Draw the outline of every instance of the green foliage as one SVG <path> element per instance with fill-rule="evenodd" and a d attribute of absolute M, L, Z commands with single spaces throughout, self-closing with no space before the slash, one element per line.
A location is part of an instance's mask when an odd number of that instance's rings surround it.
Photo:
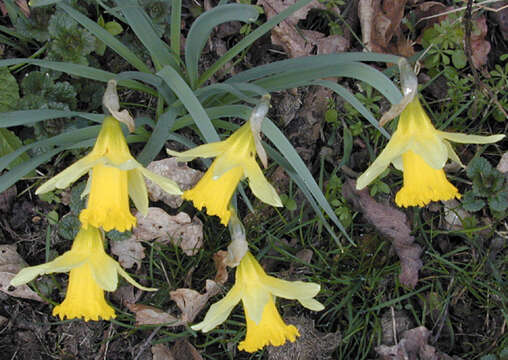
<path fill-rule="evenodd" d="M 335 213 L 345 228 L 349 228 L 352 224 L 353 219 L 351 210 L 349 208 L 341 192 L 342 190 L 342 181 L 336 174 L 332 174 L 328 181 L 326 185 L 325 195 L 327 199 L 330 203 L 334 209 Z"/>
<path fill-rule="evenodd" d="M 62 11 L 57 11 L 50 19 L 48 27 L 48 31 L 51 38 L 50 47 L 48 54 L 48 60 L 68 62 L 85 65 L 89 64 L 87 57 L 95 48 L 96 40 L 89 32 L 78 25 L 78 23 Z"/>
<path fill-rule="evenodd" d="M 469 179 L 471 179 L 473 185 L 472 189 L 464 194 L 463 205 L 466 210 L 474 212 L 483 209 L 487 203 L 492 213 L 498 217 L 506 217 L 504 213 L 508 207 L 508 185 L 503 174 L 496 169 L 492 167 L 490 163 L 484 158 L 480 157 L 475 157 L 469 164 L 466 172 Z"/>
<path fill-rule="evenodd" d="M 7 68 L 0 68 L 0 113 L 9 111 L 15 109 L 17 105 L 19 98 L 19 89 L 18 84 L 15 78 L 11 74 Z"/>
<path fill-rule="evenodd" d="M 71 213 L 64 216 L 58 221 L 57 228 L 58 235 L 67 240 L 72 241 L 76 236 L 79 231 L 81 224 L 77 216 Z"/>
<path fill-rule="evenodd" d="M 4 156 L 9 154 L 22 146 L 22 142 L 14 133 L 9 130 L 4 128 L 0 128 L 0 156 Z M 7 167 L 9 169 L 18 165 L 28 160 L 29 158 L 27 154 L 23 154 L 11 162 L 9 164 Z"/>
<path fill-rule="evenodd" d="M 111 21 L 105 22 L 104 18 L 100 15 L 97 21 L 98 25 L 105 29 L 107 31 L 112 35 L 115 36 L 120 34 L 124 31 L 122 27 L 119 23 L 115 21 Z M 106 44 L 103 42 L 98 38 L 96 38 L 95 53 L 101 56 L 105 54 L 104 53 L 106 49 Z"/>
<path fill-rule="evenodd" d="M 18 16 L 16 21 L 14 25 L 16 29 L 20 35 L 29 39 L 33 39 L 39 42 L 44 42 L 50 39 L 49 38 L 48 25 L 53 11 L 48 7 L 44 8 L 32 8 L 31 10 L 30 17 L 25 17 L 24 15 Z"/>
<path fill-rule="evenodd" d="M 21 109 L 49 109 L 68 110 L 75 109 L 77 103 L 76 99 L 77 93 L 71 84 L 67 81 L 59 82 L 55 82 L 47 72 L 34 71 L 26 75 L 21 84 L 23 94 L 18 107 Z"/>

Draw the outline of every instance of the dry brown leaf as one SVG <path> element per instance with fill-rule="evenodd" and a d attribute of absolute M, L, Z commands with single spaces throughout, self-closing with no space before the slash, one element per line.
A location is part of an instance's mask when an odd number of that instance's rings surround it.
<path fill-rule="evenodd" d="M 173 301 L 175 301 L 182 313 L 181 317 L 181 321 L 185 323 L 192 322 L 200 311 L 204 308 L 207 303 L 209 298 L 219 293 L 220 289 L 215 281 L 208 279 L 206 279 L 205 293 L 201 294 L 193 289 L 181 288 L 170 292 L 170 296 Z"/>
<path fill-rule="evenodd" d="M 181 338 L 176 341 L 175 344 L 171 349 L 173 355 L 175 360 L 203 360 L 203 359 L 199 352 L 195 348 L 186 338 Z"/>
<path fill-rule="evenodd" d="M 369 51 L 378 52 L 383 52 L 392 53 L 398 48 L 393 46 L 389 44 L 396 33 L 398 38 L 403 38 L 400 34 L 400 24 L 403 17 L 406 0 L 359 0 L 358 7 L 358 14 L 360 21 L 362 32 L 362 40 Z"/>
<path fill-rule="evenodd" d="M 474 67 L 478 69 L 487 63 L 488 57 L 491 47 L 490 43 L 486 39 L 488 29 L 485 16 L 481 16 L 473 20 L 474 25 L 472 34 L 471 35 L 471 56 Z"/>
<path fill-rule="evenodd" d="M 152 355 L 152 360 L 176 360 L 171 351 L 166 345 L 162 344 L 156 344 L 151 347 Z"/>
<path fill-rule="evenodd" d="M 348 50 L 350 46 L 349 41 L 345 37 L 338 35 L 329 35 L 331 36 L 323 37 L 317 40 L 317 54 L 329 54 L 333 53 L 344 52 Z"/>
<path fill-rule="evenodd" d="M 148 214 L 144 216 L 138 213 L 137 216 L 137 226 L 133 231 L 133 235 L 140 241 L 150 241 L 154 240 L 163 243 L 171 243 L 178 246 L 188 255 L 194 255 L 203 245 L 203 223 L 195 216 L 192 220 L 188 214 L 181 212 L 174 216 L 169 215 L 163 209 L 153 207 L 148 209 Z"/>
<path fill-rule="evenodd" d="M 176 182 L 182 190 L 187 190 L 193 187 L 199 180 L 203 174 L 202 172 L 188 167 L 186 163 L 178 163 L 175 158 L 167 158 L 165 159 L 151 162 L 147 167 L 147 169 L 155 173 L 164 177 L 169 178 Z M 181 195 L 172 195 L 162 190 L 160 186 L 145 178 L 149 196 L 152 201 L 161 201 L 173 208 L 178 208 L 183 202 Z"/>
<path fill-rule="evenodd" d="M 508 151 L 502 155 L 502 156 L 496 168 L 496 169 L 502 173 L 507 174 L 508 172 Z"/>
<path fill-rule="evenodd" d="M 17 4 L 21 11 L 26 17 L 30 17 L 30 9 L 28 5 L 26 0 L 16 0 L 16 4 Z M 7 15 L 8 13 L 3 1 L 1 1 L 0 4 L 0 10 L 3 16 Z"/>
<path fill-rule="evenodd" d="M 117 302 L 126 306 L 126 304 L 133 304 L 137 302 L 143 293 L 141 290 L 135 288 L 130 284 L 126 284 L 118 287 L 116 291 L 111 294 L 112 298 Z"/>
<path fill-rule="evenodd" d="M 445 224 L 445 228 L 449 230 L 458 230 L 463 229 L 463 225 L 462 220 L 472 215 L 469 212 L 465 211 L 459 202 L 455 198 L 447 201 L 443 201 L 443 208 L 445 216 L 444 217 Z"/>
<path fill-rule="evenodd" d="M 343 187 L 342 192 L 343 196 L 352 203 L 354 207 L 361 211 L 368 222 L 375 226 L 378 231 L 385 236 L 391 239 L 395 251 L 400 259 L 401 271 L 399 278 L 402 284 L 410 288 L 414 288 L 418 280 L 418 271 L 423 265 L 420 257 L 422 250 L 420 246 L 414 243 L 414 237 L 410 235 L 411 231 L 405 214 L 389 205 L 385 205 L 377 202 L 370 196 L 367 189 L 360 190 L 356 190 L 356 183 L 352 180 L 348 180 Z"/>
<path fill-rule="evenodd" d="M 145 256 L 144 249 L 135 236 L 134 235 L 129 238 L 124 240 L 110 240 L 111 253 L 117 256 L 120 263 L 124 268 L 128 269 L 133 267 L 135 263 L 138 269 L 139 269 L 141 265 L 141 261 Z"/>
<path fill-rule="evenodd" d="M 222 285 L 227 281 L 228 277 L 227 266 L 225 262 L 228 256 L 228 252 L 223 250 L 219 250 L 221 251 L 216 252 L 213 256 L 214 263 L 216 270 L 215 282 Z"/>
<path fill-rule="evenodd" d="M 32 290 L 26 284 L 15 287 L 11 286 L 10 282 L 15 275 L 24 267 L 27 265 L 26 263 L 17 252 L 15 245 L 0 245 L 0 290 L 11 296 L 23 298 L 43 302 L 39 295 Z"/>
<path fill-rule="evenodd" d="M 148 305 L 127 303 L 126 306 L 129 310 L 135 314 L 136 318 L 136 325 L 159 324 L 165 324 L 166 326 L 173 327 L 179 326 L 184 324 L 183 321 L 166 312 L 162 310 Z"/>
<path fill-rule="evenodd" d="M 294 13 L 272 29 L 271 34 L 271 39 L 273 44 L 281 46 L 290 58 L 309 55 L 314 46 L 312 38 L 317 36 L 316 32 L 305 31 L 306 36 L 303 32 L 298 31 L 297 25 L 298 21 L 306 18 L 308 13 L 312 9 L 326 9 L 324 5 L 314 0 Z M 267 19 L 277 15 L 288 7 L 294 4 L 297 0 L 258 0 L 257 5 L 263 6 Z M 321 33 L 321 37 L 325 36 Z"/>
<path fill-rule="evenodd" d="M 416 328 L 403 332 L 400 340 L 397 344 L 392 346 L 382 345 L 376 347 L 375 350 L 379 355 L 381 360 L 405 360 L 409 359 L 430 360 L 452 360 L 451 357 L 439 351 L 434 347 L 428 344 L 428 340 L 431 332 L 423 326 L 421 326 Z M 459 360 L 456 357 L 455 360 Z"/>

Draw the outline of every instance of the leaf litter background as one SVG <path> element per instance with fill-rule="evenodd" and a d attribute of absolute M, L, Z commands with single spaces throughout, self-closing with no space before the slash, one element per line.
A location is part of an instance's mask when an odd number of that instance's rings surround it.
<path fill-rule="evenodd" d="M 124 283 L 109 299 L 122 312 L 118 318 L 125 324 L 132 318 L 137 329 L 131 331 L 115 323 L 70 321 L 61 322 L 51 316 L 47 301 L 26 285 L 13 289 L 8 284 L 13 275 L 28 263 L 34 265 L 45 261 L 45 242 L 48 235 L 57 251 L 67 248 L 76 232 L 76 216 L 84 204 L 77 195 L 82 191 L 78 188 L 62 192 L 58 211 L 63 217 L 58 227 L 48 217 L 54 207 L 24 191 L 23 181 L 0 195 L 0 247 L 0 298 L 2 302 L 0 313 L 0 351 L 14 359 L 198 359 L 209 358 L 198 351 L 192 334 L 167 342 L 161 334 L 166 330 L 178 335 L 228 289 L 229 270 L 224 263 L 225 251 L 218 249 L 212 259 L 201 258 L 198 266 L 184 267 L 185 278 L 177 286 L 170 281 L 172 270 L 159 263 L 170 290 L 163 294 L 146 294 Z M 404 17 L 414 16 L 421 35 L 423 30 L 446 19 L 446 13 L 462 5 L 435 1 L 399 0 L 357 0 L 349 3 L 346 21 L 350 27 L 344 27 L 342 35 L 332 35 L 319 25 L 319 12 L 327 9 L 325 3 L 314 1 L 272 30 L 270 37 L 256 43 L 240 64 L 229 67 L 229 73 L 216 74 L 217 81 L 234 73 L 236 69 L 270 62 L 281 58 L 362 50 L 356 36 L 360 33 L 362 42 L 369 51 L 412 56 L 422 41 L 421 36 L 415 41 L 407 39 Z M 386 306 L 380 311 L 382 337 L 370 353 L 371 359 L 419 359 L 424 360 L 459 359 L 465 343 L 486 325 L 490 330 L 492 348 L 505 337 L 506 321 L 499 312 L 485 314 L 468 306 L 469 298 L 442 308 L 440 294 L 427 286 L 419 298 L 420 304 L 431 319 L 432 329 L 416 325 L 407 310 Z M 221 233 L 207 233 L 207 226 L 190 206 L 177 197 L 168 195 L 149 180 L 147 184 L 152 205 L 146 218 L 136 214 L 139 226 L 128 234 L 109 234 L 111 252 L 125 268 L 136 274 L 146 276 L 151 270 L 145 264 L 163 251 L 169 256 L 180 256 L 183 265 L 187 256 L 197 256 L 210 236 L 222 237 L 222 250 L 226 247 L 228 236 L 226 229 Z M 375 200 L 367 190 L 356 191 L 350 178 L 342 187 L 342 196 L 358 214 L 353 220 L 363 222 L 392 245 L 384 260 L 400 265 L 393 268 L 401 285 L 417 291 L 422 268 L 425 245 L 416 242 L 409 212 L 395 208 L 387 200 Z M 310 169 L 316 174 L 322 159 L 340 159 L 342 148 L 326 143 L 325 120 L 332 92 L 327 89 L 312 87 L 273 94 L 271 117 L 277 120 Z M 341 333 L 342 322 L 337 321 L 333 331 L 321 331 L 324 318 L 312 313 L 283 312 L 285 319 L 299 328 L 301 336 L 298 341 L 276 348 L 268 347 L 262 358 L 273 359 L 324 359 L 337 358 L 336 348 L 345 341 Z M 471 35 L 472 65 L 480 71 L 486 66 L 492 46 L 505 46 L 508 34 L 506 9 L 474 17 L 476 31 Z M 311 273 L 310 266 L 316 258 L 314 249 L 304 248 L 292 237 L 281 237 L 276 245 L 291 249 L 296 254 L 292 263 L 278 263 L 276 251 L 270 250 L 262 265 L 282 278 L 295 279 Z M 161 159 L 150 164 L 149 169 L 178 182 L 182 189 L 190 189 L 203 173 L 171 159 Z M 225 24 L 217 27 L 208 44 L 208 53 L 202 60 L 204 67 L 210 59 L 221 56 L 229 46 L 228 40 L 240 30 L 239 24 Z M 459 219 L 467 216 L 456 201 L 440 206 L 436 203 L 430 212 L 445 211 L 442 226 L 449 230 L 462 228 Z M 365 168 L 367 156 L 364 144 L 357 138 L 349 165 L 340 169 L 354 178 L 355 169 Z M 268 19 L 296 1 L 290 0 L 259 1 Z M 270 177 L 281 193 L 288 193 L 289 180 L 281 169 L 276 169 Z M 488 244 L 491 258 L 506 256 L 506 241 L 497 237 Z M 447 328 L 452 321 L 463 321 L 456 327 L 463 331 L 462 337 L 450 340 Z M 56 294 L 50 281 L 43 278 L 36 282 L 41 294 Z M 8 90 L 19 86 L 13 80 L 0 83 L 1 91 L 12 97 L 15 92 Z M 7 152 L 14 138 L 3 128 L 1 147 Z M 246 216 L 247 227 L 271 215 L 255 213 Z M 368 252 L 373 235 L 364 233 L 364 239 L 358 240 L 360 249 Z M 508 178 L 507 152 L 496 166 Z M 492 27 L 501 34 L 504 43 L 490 44 Z M 226 348 L 237 358 L 250 358 L 246 353 L 235 353 L 235 345 L 232 341 Z M 2 96 L 1 111 L 7 111 L 13 99 Z M 29 16 L 31 11 L 24 0 L 15 2 Z M 155 307 L 160 297 L 169 299 L 167 308 Z M 213 358 L 227 358 L 219 347 Z M 301 195 L 295 193 L 297 208 L 303 205 Z M 340 17 L 339 7 L 334 7 L 330 12 Z M 443 239 L 442 248 L 450 246 L 450 239 Z M 204 9 L 214 6 L 210 1 L 204 1 Z M 429 91 L 446 85 L 438 82 Z M 63 296 L 65 285 L 56 292 Z M 228 332 L 225 337 L 233 339 L 233 332 Z M 5 6 L 1 1 L 0 10 L 5 13 Z M 386 283 L 394 282 L 393 278 L 387 277 Z M 426 271 L 425 277 L 436 276 Z M 203 279 L 205 273 L 214 275 Z M 506 46 L 497 52 L 506 52 Z M 352 354 L 342 358 L 355 358 Z"/>

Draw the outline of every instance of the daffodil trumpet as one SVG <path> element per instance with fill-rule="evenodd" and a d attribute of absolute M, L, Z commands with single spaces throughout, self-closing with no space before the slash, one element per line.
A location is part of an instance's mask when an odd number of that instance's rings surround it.
<path fill-rule="evenodd" d="M 115 311 L 106 301 L 104 297 L 104 291 L 116 291 L 119 274 L 131 284 L 145 291 L 154 291 L 158 289 L 144 287 L 138 283 L 127 273 L 123 269 L 120 264 L 105 253 L 103 243 L 104 239 L 101 230 L 88 225 L 87 229 L 81 228 L 74 241 L 71 249 L 62 255 L 47 263 L 35 266 L 23 268 L 11 281 L 11 285 L 18 286 L 27 283 L 40 275 L 52 273 L 69 272 L 69 283 L 64 301 L 53 309 L 53 314 L 61 319 L 84 318 L 85 321 L 102 319 L 107 320 L 115 317 Z"/>
<path fill-rule="evenodd" d="M 157 184 L 168 193 L 177 195 L 182 193 L 177 184 L 171 180 L 149 171 L 132 157 L 118 120 L 111 116 L 107 116 L 104 120 L 96 142 L 91 152 L 43 184 L 36 190 L 36 194 L 42 194 L 57 189 L 62 189 L 67 187 L 86 173 L 90 173 L 89 181 L 82 196 L 89 195 L 87 208 L 81 212 L 79 218 L 85 228 L 89 225 L 102 228 L 107 231 L 115 229 L 121 232 L 131 229 L 136 223 L 136 218 L 131 214 L 129 206 L 129 196 L 138 210 L 146 216 L 148 209 L 148 199 L 144 176 Z"/>
<path fill-rule="evenodd" d="M 320 285 L 315 283 L 307 283 L 299 281 L 286 281 L 267 275 L 261 266 L 250 252 L 247 252 L 236 269 L 236 280 L 234 285 L 224 298 L 211 306 L 202 322 L 193 325 L 192 329 L 208 332 L 225 321 L 235 306 L 242 300 L 244 309 L 247 329 L 245 339 L 239 343 L 238 348 L 248 352 L 254 352 L 268 345 L 281 346 L 288 340 L 293 342 L 299 334 L 298 330 L 295 326 L 286 324 L 281 317 L 275 305 L 275 297 L 281 297 L 287 299 L 296 299 L 305 307 L 314 311 L 321 311 L 325 307 L 314 298 L 320 290 Z"/>
<path fill-rule="evenodd" d="M 192 201 L 195 207 L 199 209 L 206 208 L 206 212 L 210 215 L 217 215 L 223 224 L 227 225 L 231 216 L 229 208 L 230 201 L 237 186 L 241 179 L 246 177 L 253 194 L 262 201 L 270 205 L 280 207 L 282 203 L 276 191 L 265 177 L 256 160 L 256 154 L 260 155 L 262 162 L 266 163 L 266 155 L 262 146 L 259 133 L 261 128 L 260 124 L 268 109 L 269 96 L 263 98 L 260 104 L 255 107 L 249 120 L 224 141 L 205 144 L 181 153 L 167 149 L 168 154 L 177 157 L 179 161 L 190 161 L 197 157 L 207 158 L 216 157 L 208 170 L 196 185 L 191 189 L 183 193 L 183 198 Z"/>
<path fill-rule="evenodd" d="M 504 138 L 503 134 L 487 136 L 470 135 L 458 133 L 441 131 L 435 128 L 421 105 L 415 90 L 417 85 L 416 76 L 412 70 L 402 62 L 401 71 L 402 88 L 405 95 L 403 102 L 408 104 L 403 107 L 395 107 L 388 119 L 400 112 L 400 116 L 397 128 L 383 151 L 361 176 L 357 180 L 357 189 L 364 189 L 392 163 L 395 167 L 403 172 L 403 186 L 396 195 L 395 201 L 397 205 L 402 207 L 415 206 L 424 206 L 432 201 L 448 200 L 461 197 L 457 188 L 448 181 L 444 172 L 443 168 L 447 160 L 450 159 L 462 165 L 460 159 L 451 146 L 450 141 L 460 143 L 488 144 L 497 142 Z"/>

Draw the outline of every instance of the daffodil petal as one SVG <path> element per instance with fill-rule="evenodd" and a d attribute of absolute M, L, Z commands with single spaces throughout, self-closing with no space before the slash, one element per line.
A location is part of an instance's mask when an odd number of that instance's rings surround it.
<path fill-rule="evenodd" d="M 77 254 L 69 251 L 47 263 L 35 266 L 23 268 L 10 282 L 12 286 L 18 286 L 26 283 L 32 280 L 36 277 L 40 275 L 58 272 L 67 272 L 74 268 L 83 264 L 88 258 L 88 254 Z"/>
<path fill-rule="evenodd" d="M 244 172 L 249 181 L 249 185 L 254 195 L 262 201 L 272 206 L 281 207 L 282 203 L 278 194 L 274 187 L 268 182 L 263 173 L 258 165 L 254 160 L 250 160 L 243 164 Z"/>
<path fill-rule="evenodd" d="M 197 157 L 206 158 L 215 157 L 221 154 L 225 151 L 227 147 L 224 143 L 224 141 L 219 142 L 215 142 L 201 145 L 186 151 L 182 152 L 178 152 L 166 149 L 167 153 L 172 156 L 177 157 L 179 162 L 185 162 L 190 161 Z"/>
<path fill-rule="evenodd" d="M 241 166 L 238 162 L 231 159 L 229 157 L 221 156 L 222 157 L 218 157 L 214 160 L 214 164 L 212 177 L 214 180 L 218 179 L 224 174 L 233 168 Z"/>
<path fill-rule="evenodd" d="M 36 190 L 35 194 L 38 195 L 46 193 L 55 189 L 55 188 L 62 189 L 68 187 L 72 183 L 89 171 L 95 165 L 104 161 L 104 158 L 97 158 L 89 156 L 85 156 L 85 157 L 79 160 L 43 184 Z"/>
<path fill-rule="evenodd" d="M 178 186 L 177 183 L 172 180 L 152 172 L 141 166 L 139 169 L 145 177 L 149 179 L 161 187 L 162 189 L 170 194 L 177 195 L 181 195 L 183 193 Z"/>
<path fill-rule="evenodd" d="M 394 159 L 398 158 L 407 149 L 408 143 L 402 136 L 397 136 L 395 133 L 394 135 L 380 154 L 375 160 L 361 176 L 357 180 L 356 187 L 359 191 L 364 188 L 368 185 L 385 170 Z"/>
<path fill-rule="evenodd" d="M 159 290 L 157 288 L 153 288 L 145 287 L 140 284 L 133 279 L 120 265 L 119 263 L 115 262 L 116 268 L 118 272 L 119 275 L 121 276 L 128 282 L 132 285 L 142 290 L 147 291 L 155 291 Z"/>
<path fill-rule="evenodd" d="M 500 134 L 488 136 L 470 135 L 466 134 L 449 132 L 437 131 L 438 135 L 453 142 L 459 143 L 472 144 L 485 144 L 494 143 L 502 140 L 505 136 L 504 134 Z"/>
<path fill-rule="evenodd" d="M 278 297 L 289 299 L 298 299 L 311 298 L 315 296 L 319 293 L 320 289 L 320 285 L 316 283 L 308 283 L 300 281 L 288 281 L 280 279 L 271 276 L 263 277 L 262 282 L 265 286 L 269 292 Z"/>
<path fill-rule="evenodd" d="M 248 288 L 244 289 L 244 293 L 246 293 L 242 298 L 243 305 L 246 310 L 253 321 L 257 324 L 260 322 L 263 314 L 263 311 L 271 296 L 268 291 L 259 291 L 259 288 Z"/>
<path fill-rule="evenodd" d="M 89 263 L 91 270 L 93 278 L 98 285 L 100 287 L 104 290 L 109 291 L 115 291 L 117 287 L 118 281 L 117 266 L 117 262 L 104 253 L 91 256 L 89 259 Z"/>
<path fill-rule="evenodd" d="M 148 212 L 148 197 L 146 185 L 142 173 L 139 169 L 136 169 L 128 171 L 128 189 L 129 195 L 139 212 L 144 216 L 146 216 Z"/>
<path fill-rule="evenodd" d="M 322 304 L 318 301 L 312 298 L 298 298 L 297 300 L 299 301 L 301 305 L 310 310 L 315 311 L 320 311 L 324 309 L 324 305 Z"/>
<path fill-rule="evenodd" d="M 398 170 L 403 171 L 403 163 L 402 156 L 395 157 L 392 161 L 393 166 Z"/>
<path fill-rule="evenodd" d="M 231 289 L 223 299 L 213 304 L 210 308 L 206 314 L 204 319 L 199 323 L 190 327 L 194 330 L 200 330 L 206 333 L 225 321 L 233 309 L 238 303 L 240 301 L 242 294 L 242 289 L 238 286 L 234 286 Z"/>
<path fill-rule="evenodd" d="M 409 145 L 408 149 L 412 151 L 416 154 L 422 157 L 429 166 L 435 169 L 442 169 L 444 166 L 448 158 L 448 151 L 446 146 L 442 140 L 438 136 L 434 136 L 431 138 L 414 138 Z"/>
<path fill-rule="evenodd" d="M 84 189 L 80 196 L 81 199 L 83 199 L 88 195 L 89 195 L 91 189 L 92 179 L 92 172 L 93 171 L 89 170 L 88 175 L 89 175 Z"/>
<path fill-rule="evenodd" d="M 463 163 L 461 161 L 457 154 L 454 150 L 452 146 L 449 141 L 445 140 L 442 141 L 445 143 L 448 153 L 448 158 L 449 158 L 453 161 L 459 164 L 460 166 L 465 167 Z"/>

